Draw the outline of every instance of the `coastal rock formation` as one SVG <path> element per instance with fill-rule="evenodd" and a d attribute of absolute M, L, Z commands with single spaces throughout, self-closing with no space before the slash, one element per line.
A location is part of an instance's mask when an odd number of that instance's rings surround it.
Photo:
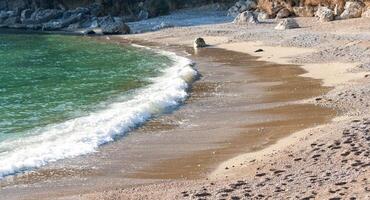
<path fill-rule="evenodd" d="M 364 8 L 364 4 L 361 2 L 346 2 L 345 7 L 343 12 L 340 16 L 340 19 L 344 19 L 355 18 L 361 17 L 362 11 Z"/>
<path fill-rule="evenodd" d="M 285 19 L 283 20 L 279 23 L 278 24 L 275 28 L 277 30 L 283 30 L 290 29 L 299 28 L 299 26 L 295 19 L 290 18 L 289 19 Z"/>
<path fill-rule="evenodd" d="M 231 7 L 228 11 L 228 15 L 234 17 L 238 16 L 241 13 L 247 11 L 255 10 L 257 7 L 257 3 L 253 0 L 239 0 L 239 1 L 235 3 L 235 5 Z"/>
<path fill-rule="evenodd" d="M 315 14 L 318 18 L 320 21 L 325 22 L 331 21 L 334 20 L 334 12 L 330 9 L 326 7 L 320 7 Z"/>
<path fill-rule="evenodd" d="M 244 24 L 258 24 L 259 22 L 257 18 L 253 12 L 249 11 L 246 11 L 241 13 L 234 19 L 233 23 L 241 25 Z"/>
<path fill-rule="evenodd" d="M 102 34 L 128 34 L 131 32 L 129 26 L 126 25 L 123 21 L 119 19 L 115 19 L 111 17 L 106 17 L 101 23 Z"/>
<path fill-rule="evenodd" d="M 194 48 L 202 48 L 207 46 L 207 45 L 204 39 L 202 38 L 196 38 L 194 42 Z"/>

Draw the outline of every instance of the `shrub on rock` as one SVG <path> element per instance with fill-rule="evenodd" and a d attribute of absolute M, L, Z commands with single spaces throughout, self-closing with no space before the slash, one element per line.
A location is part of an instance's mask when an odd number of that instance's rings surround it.
<path fill-rule="evenodd" d="M 302 7 L 293 7 L 293 12 L 295 16 L 302 17 L 313 17 L 315 15 L 315 11 L 313 7 L 309 6 L 306 6 Z"/>

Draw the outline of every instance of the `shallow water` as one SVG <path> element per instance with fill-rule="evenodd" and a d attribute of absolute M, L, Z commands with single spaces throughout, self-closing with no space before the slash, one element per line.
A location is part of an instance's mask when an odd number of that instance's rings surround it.
<path fill-rule="evenodd" d="M 0 34 L 0 178 L 13 173 L 44 165 L 52 161 L 88 153 L 94 152 L 98 146 L 111 141 L 141 124 L 151 117 L 181 103 L 187 95 L 186 90 L 196 73 L 190 66 L 190 61 L 165 52 L 157 52 L 143 48 L 104 43 L 86 38 L 74 36 L 23 34 Z"/>

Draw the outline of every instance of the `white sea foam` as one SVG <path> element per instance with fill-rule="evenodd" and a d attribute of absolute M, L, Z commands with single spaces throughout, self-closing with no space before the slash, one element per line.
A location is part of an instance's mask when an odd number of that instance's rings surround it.
<path fill-rule="evenodd" d="M 113 141 L 117 136 L 121 136 L 142 124 L 153 116 L 175 107 L 182 103 L 187 97 L 187 90 L 198 74 L 193 68 L 193 62 L 188 59 L 169 52 L 160 52 L 170 57 L 174 61 L 174 65 L 166 69 L 162 76 L 154 79 L 152 84 L 138 92 L 131 100 L 111 104 L 107 109 L 93 113 L 86 116 L 70 120 L 63 123 L 50 125 L 31 132 L 28 137 L 6 140 L 0 143 L 0 179 L 12 174 L 45 165 L 50 162 L 62 159 L 69 158 L 94 152 L 101 145 Z"/>

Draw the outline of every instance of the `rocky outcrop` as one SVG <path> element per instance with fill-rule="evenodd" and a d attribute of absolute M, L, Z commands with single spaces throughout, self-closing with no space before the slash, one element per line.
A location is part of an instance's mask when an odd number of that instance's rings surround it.
<path fill-rule="evenodd" d="M 101 24 L 101 29 L 103 34 L 128 34 L 131 32 L 129 26 L 125 24 L 122 20 L 118 19 L 110 18 L 112 17 L 107 17 L 106 20 L 105 18 Z"/>
<path fill-rule="evenodd" d="M 340 19 L 344 19 L 355 18 L 361 17 L 363 9 L 364 9 L 365 5 L 361 2 L 356 2 L 356 1 L 354 2 L 346 2 L 343 13 L 340 15 Z"/>
<path fill-rule="evenodd" d="M 287 18 L 289 19 L 285 19 L 278 23 L 278 25 L 274 28 L 277 30 L 285 30 L 290 29 L 299 28 L 299 26 L 297 22 L 295 22 L 297 21 L 291 18 Z"/>
<path fill-rule="evenodd" d="M 234 17 L 238 16 L 241 13 L 247 11 L 255 10 L 257 7 L 257 3 L 253 0 L 239 0 L 239 1 L 235 3 L 235 5 L 231 7 L 228 11 L 228 15 Z"/>
<path fill-rule="evenodd" d="M 321 22 L 326 22 L 334 20 L 334 12 L 330 9 L 326 7 L 319 7 L 319 8 L 315 14 Z"/>
<path fill-rule="evenodd" d="M 233 23 L 240 25 L 247 24 L 258 24 L 259 22 L 256 16 L 253 12 L 249 11 L 246 11 L 241 13 L 234 19 Z"/>
<path fill-rule="evenodd" d="M 112 18 L 111 16 L 101 17 L 94 15 L 100 11 L 95 5 L 91 7 L 81 7 L 69 10 L 55 9 L 38 9 L 34 11 L 30 9 L 26 9 L 20 12 L 10 11 L 0 11 L 0 27 L 18 28 L 48 31 L 55 31 L 59 30 L 68 31 L 74 31 L 81 29 L 90 30 L 96 28 L 101 28 L 104 34 L 125 34 L 130 33 L 130 29 L 123 21 L 121 17 Z"/>

